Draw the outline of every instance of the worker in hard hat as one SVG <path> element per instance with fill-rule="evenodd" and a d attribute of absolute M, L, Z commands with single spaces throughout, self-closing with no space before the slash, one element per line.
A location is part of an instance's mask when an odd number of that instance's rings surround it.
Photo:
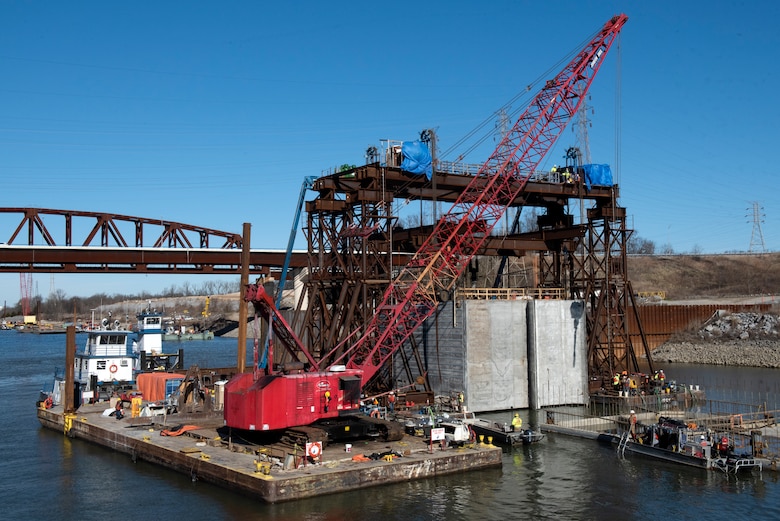
<path fill-rule="evenodd" d="M 520 431 L 522 428 L 522 419 L 519 414 L 520 413 L 515 413 L 511 424 L 512 431 Z"/>

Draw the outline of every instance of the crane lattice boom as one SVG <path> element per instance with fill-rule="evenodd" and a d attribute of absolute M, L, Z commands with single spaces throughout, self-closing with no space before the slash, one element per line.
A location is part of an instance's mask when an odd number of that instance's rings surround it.
<path fill-rule="evenodd" d="M 387 360 L 436 309 L 441 292 L 449 292 L 470 261 L 479 250 L 509 205 L 521 194 L 531 174 L 561 134 L 566 125 L 578 109 L 606 55 L 627 19 L 624 14 L 613 17 L 568 65 L 554 78 L 546 83 L 447 213 L 443 215 L 426 241 L 386 291 L 382 301 L 360 339 L 345 354 L 348 368 L 362 369 L 364 385 L 371 379 Z"/>

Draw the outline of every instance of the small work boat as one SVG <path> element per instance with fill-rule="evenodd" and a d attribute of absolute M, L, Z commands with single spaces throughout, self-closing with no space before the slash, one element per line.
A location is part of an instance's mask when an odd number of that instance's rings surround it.
<path fill-rule="evenodd" d="M 700 468 L 721 470 L 727 473 L 736 473 L 755 469 L 762 470 L 762 461 L 749 454 L 736 454 L 728 442 L 728 436 L 714 441 L 709 432 L 697 430 L 674 418 L 660 417 L 656 423 L 644 426 L 643 432 L 639 433 L 633 439 L 629 431 L 617 434 L 605 433 L 599 435 L 599 441 L 615 445 L 619 457 L 624 457 L 626 452 L 650 457 L 664 461 Z"/>
<path fill-rule="evenodd" d="M 155 371 L 176 371 L 183 370 L 184 359 L 183 350 L 179 349 L 176 353 L 163 353 L 163 341 L 164 337 L 162 328 L 163 314 L 152 308 L 150 301 L 145 309 L 137 314 L 136 339 L 134 343 L 134 351 L 140 355 L 140 363 L 137 368 L 140 372 Z"/>
<path fill-rule="evenodd" d="M 486 441 L 492 438 L 493 443 L 505 446 L 526 445 L 540 441 L 544 438 L 544 434 L 529 429 L 519 430 L 514 430 L 510 424 L 499 422 L 477 417 L 473 415 L 467 415 L 463 421 L 470 426 L 477 436 L 481 436 Z"/>

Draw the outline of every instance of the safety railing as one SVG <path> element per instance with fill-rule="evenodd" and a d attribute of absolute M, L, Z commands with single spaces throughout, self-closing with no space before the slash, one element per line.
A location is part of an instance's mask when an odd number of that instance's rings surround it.
<path fill-rule="evenodd" d="M 456 291 L 455 300 L 502 300 L 547 299 L 564 299 L 564 292 L 563 288 L 461 288 Z"/>

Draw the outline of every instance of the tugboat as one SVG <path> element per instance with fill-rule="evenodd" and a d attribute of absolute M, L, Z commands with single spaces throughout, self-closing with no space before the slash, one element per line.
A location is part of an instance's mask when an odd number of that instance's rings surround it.
<path fill-rule="evenodd" d="M 129 391 L 134 385 L 139 356 L 130 340 L 131 331 L 121 328 L 119 320 L 111 321 L 111 313 L 108 318 L 104 318 L 99 328 L 89 331 L 85 345 L 75 353 L 75 365 L 74 380 L 81 395 L 79 399 L 105 400 L 114 392 L 119 393 Z M 55 403 L 59 403 L 58 390 L 63 387 L 55 382 Z M 56 375 L 54 380 L 59 380 Z"/>
<path fill-rule="evenodd" d="M 137 315 L 137 339 L 134 345 L 135 352 L 139 353 L 139 365 L 137 369 L 141 372 L 182 370 L 184 361 L 183 350 L 179 349 L 176 353 L 163 353 L 163 314 L 152 308 L 150 301 L 145 310 Z"/>
<path fill-rule="evenodd" d="M 183 369 L 183 350 L 170 354 L 162 353 L 162 314 L 152 309 L 150 304 L 145 310 L 137 314 L 137 330 L 135 339 L 132 331 L 121 327 L 119 320 L 111 321 L 111 313 L 101 321 L 100 326 L 87 332 L 87 340 L 83 347 L 76 350 L 74 366 L 74 399 L 77 405 L 87 401 L 95 402 L 108 400 L 113 394 L 126 395 L 135 391 L 138 376 L 143 373 L 176 371 Z M 54 374 L 53 386 L 41 391 L 40 402 L 55 405 L 61 404 L 64 393 L 65 376 L 61 369 Z"/>

